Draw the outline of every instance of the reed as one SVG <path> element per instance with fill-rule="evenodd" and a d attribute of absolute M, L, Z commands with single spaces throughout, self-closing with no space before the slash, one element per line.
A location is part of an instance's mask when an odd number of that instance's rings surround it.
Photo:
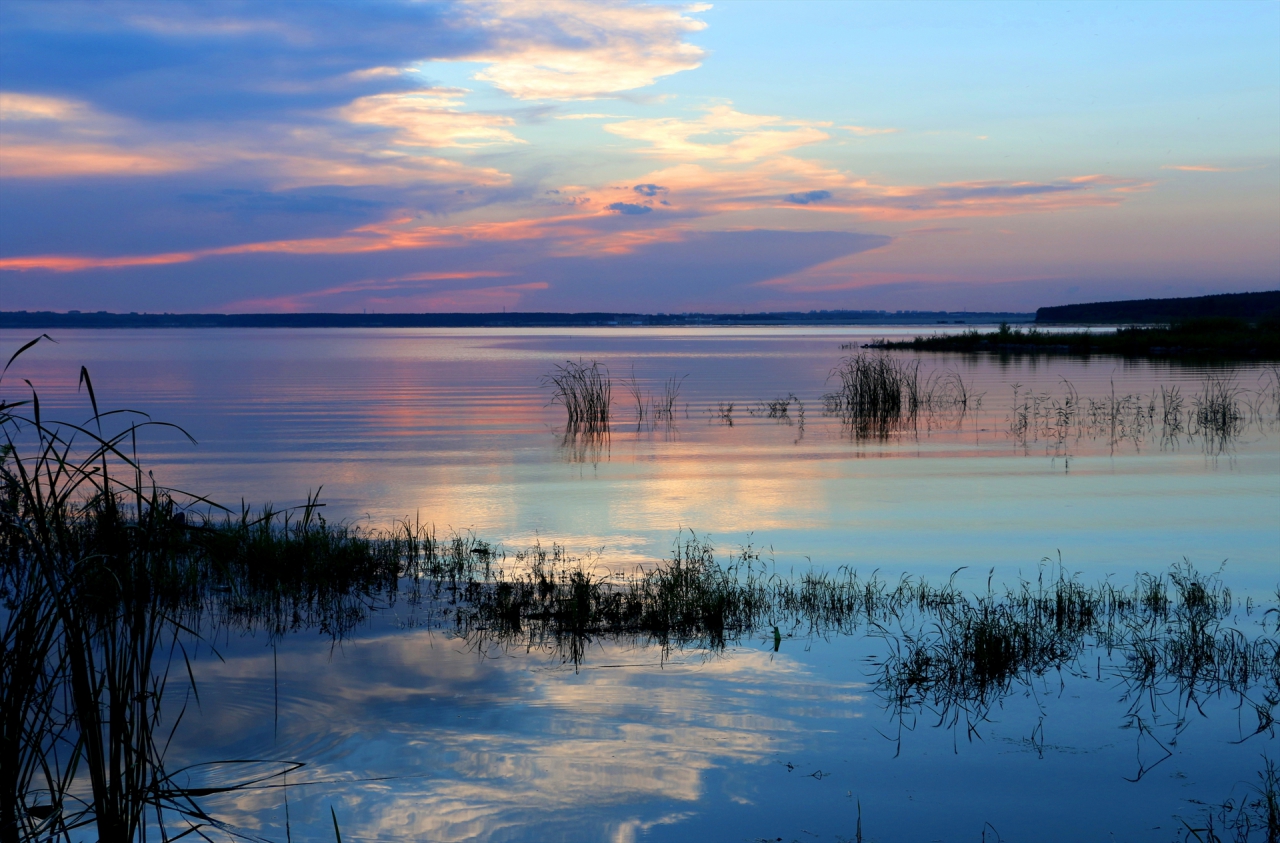
<path fill-rule="evenodd" d="M 856 438 L 885 438 L 896 430 L 913 426 L 921 406 L 921 384 L 919 374 L 919 361 L 904 362 L 885 354 L 859 354 L 845 358 L 830 374 L 827 380 L 835 379 L 838 383 L 837 389 L 823 396 L 825 410 L 830 415 L 838 417 Z"/>
<path fill-rule="evenodd" d="M 543 386 L 552 390 L 550 403 L 563 405 L 567 413 L 567 427 L 576 430 L 599 430 L 608 429 L 612 396 L 612 384 L 608 370 L 595 361 L 588 364 L 581 362 L 567 361 L 542 379 Z"/>
<path fill-rule="evenodd" d="M 637 381 L 633 368 L 630 378 L 625 382 L 625 386 L 635 406 L 637 422 L 637 429 L 641 429 L 648 420 L 654 427 L 660 423 L 669 428 L 674 425 L 676 406 L 684 381 L 688 376 L 671 376 L 663 383 L 661 393 L 651 397 Z"/>

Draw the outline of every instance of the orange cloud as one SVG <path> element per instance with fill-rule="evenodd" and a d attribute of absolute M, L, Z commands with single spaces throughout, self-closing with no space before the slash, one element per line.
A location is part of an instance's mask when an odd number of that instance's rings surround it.
<path fill-rule="evenodd" d="M 176 264 L 212 257 L 251 254 L 329 255 L 338 254 L 361 254 L 403 250 L 456 247 L 472 242 L 545 240 L 552 250 L 565 255 L 618 254 L 650 242 L 682 236 L 676 231 L 601 231 L 584 224 L 591 218 L 578 215 L 494 222 L 481 222 L 455 226 L 418 226 L 415 218 L 400 218 L 360 227 L 341 236 L 268 241 L 160 254 L 104 257 L 53 255 L 0 258 L 0 270 L 69 272 L 97 269 Z"/>
<path fill-rule="evenodd" d="M 7 139 L 0 146 L 0 178 L 48 178 L 78 176 L 138 176 L 168 173 L 192 169 L 197 162 L 191 158 L 172 151 L 129 150 L 103 144 L 20 141 L 16 142 Z"/>

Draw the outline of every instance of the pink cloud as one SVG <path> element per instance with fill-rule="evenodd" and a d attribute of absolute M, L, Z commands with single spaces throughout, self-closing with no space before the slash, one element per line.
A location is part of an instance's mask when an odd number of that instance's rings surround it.
<path fill-rule="evenodd" d="M 1229 168 L 1206 165 L 1163 165 L 1160 169 L 1194 172 L 1210 172 L 1214 173 L 1227 172 L 1240 172 L 1251 168 Z"/>

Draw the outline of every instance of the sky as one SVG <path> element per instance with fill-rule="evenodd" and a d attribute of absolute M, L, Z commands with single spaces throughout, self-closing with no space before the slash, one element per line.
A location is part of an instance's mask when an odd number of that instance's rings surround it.
<path fill-rule="evenodd" d="M 0 309 L 166 312 L 744 311 L 834 309 L 1022 310 L 1074 302 L 1280 288 L 1280 2 L 1132 3 L 579 2 L 572 0 L 441 2 L 29 2 L 0 2 Z"/>

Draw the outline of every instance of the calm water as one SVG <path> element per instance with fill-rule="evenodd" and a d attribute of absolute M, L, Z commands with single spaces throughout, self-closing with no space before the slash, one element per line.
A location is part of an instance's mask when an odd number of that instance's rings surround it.
<path fill-rule="evenodd" d="M 294 505 L 321 486 L 329 517 L 385 526 L 404 516 L 519 548 L 540 539 L 622 570 L 663 558 L 682 530 L 694 530 L 726 553 L 750 542 L 783 574 L 841 566 L 943 580 L 954 571 L 968 588 L 1034 576 L 1046 556 L 1090 582 L 1164 569 L 1184 559 L 1221 575 L 1235 594 L 1273 603 L 1280 574 L 1280 460 L 1271 372 L 1257 366 L 1224 370 L 1146 363 L 921 356 L 921 376 L 957 372 L 973 395 L 967 412 L 924 413 L 913 431 L 861 441 L 822 407 L 844 344 L 919 330 L 874 328 L 872 334 L 853 329 L 60 332 L 17 362 L 2 387 L 10 398 L 25 376 L 39 388 L 46 414 L 84 420 L 88 403 L 75 389 L 80 365 L 88 366 L 102 407 L 130 407 L 186 428 L 199 445 L 156 431 L 139 448 L 158 481 L 227 503 Z M 189 713 L 171 755 L 178 760 L 273 758 L 306 762 L 286 811 L 279 789 L 212 803 L 219 816 L 270 839 L 332 840 L 332 807 L 348 840 L 853 840 L 860 806 L 866 840 L 977 840 L 996 831 L 1005 840 L 1179 840 L 1199 806 L 1237 793 L 1277 748 L 1268 733 L 1234 744 L 1254 728 L 1236 696 L 1200 700 L 1204 715 L 1171 709 L 1150 735 L 1125 718 L 1132 704 L 1101 656 L 1092 675 L 1054 675 L 1024 686 L 972 733 L 921 717 L 903 727 L 874 692 L 867 665 L 886 645 L 878 638 L 741 642 L 724 653 L 679 652 L 668 661 L 641 645 L 600 642 L 577 671 L 550 653 L 480 649 L 443 632 L 410 627 L 401 608 L 381 612 L 345 642 L 306 632 L 275 641 L 248 635 L 219 639 L 222 660 L 199 658 L 200 713 Z M 614 425 L 606 442 L 565 442 L 563 413 L 540 382 L 559 362 L 600 361 L 614 376 Z M 1250 419 L 1226 442 L 1162 428 L 1162 391 L 1176 388 L 1189 407 L 1210 376 L 1230 378 Z M 668 377 L 683 377 L 673 424 L 639 424 L 625 381 L 633 377 L 642 392 L 659 393 Z M 1081 399 L 1075 422 L 1063 427 L 1057 414 L 1072 388 Z M 29 336 L 0 331 L 0 347 L 16 349 Z M 791 396 L 785 416 L 770 418 L 766 403 Z M 1257 635 L 1258 617 L 1241 613 L 1237 626 Z M 1171 755 L 1131 783 L 1163 750 Z"/>

